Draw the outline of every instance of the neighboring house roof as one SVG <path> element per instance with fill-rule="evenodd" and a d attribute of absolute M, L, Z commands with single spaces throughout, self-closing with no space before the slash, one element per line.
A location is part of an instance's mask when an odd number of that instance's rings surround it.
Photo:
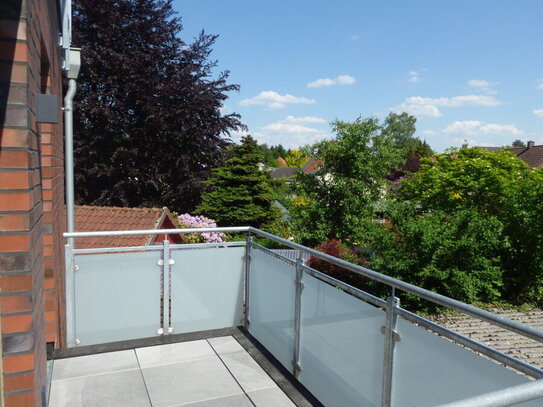
<path fill-rule="evenodd" d="M 286 168 L 287 164 L 286 162 L 282 157 L 278 157 L 277 160 L 280 166 L 285 166 Z"/>
<path fill-rule="evenodd" d="M 170 212 L 167 208 L 131 208 L 111 207 L 89 206 L 75 206 L 75 230 L 79 232 L 102 231 L 144 230 L 159 229 L 170 229 L 178 227 Z M 93 248 L 125 247 L 132 246 L 144 246 L 160 242 L 159 235 L 140 235 L 136 236 L 123 236 L 79 238 L 76 242 L 76 248 L 80 249 Z M 180 235 L 170 235 L 170 240 L 176 243 L 181 243 L 182 239 Z"/>
<path fill-rule="evenodd" d="M 432 316 L 430 319 L 445 327 L 461 334 L 473 340 L 477 341 L 534 366 L 539 368 L 543 368 L 543 344 L 534 340 L 469 316 L 454 313 Z M 543 329 L 543 310 L 535 308 L 525 312 L 519 310 L 497 309 L 491 309 L 490 311 L 512 320 L 531 326 L 538 329 Z"/>
<path fill-rule="evenodd" d="M 316 159 L 315 157 L 310 157 L 301 169 L 303 173 L 308 174 L 310 174 L 316 172 L 323 162 L 324 164 L 324 160 L 320 159 Z"/>
<path fill-rule="evenodd" d="M 300 168 L 288 167 L 280 167 L 273 169 L 270 174 L 271 179 L 287 178 L 294 177 L 299 169 Z"/>
<path fill-rule="evenodd" d="M 488 151 L 493 152 L 498 151 L 503 149 L 509 151 L 510 151 L 533 168 L 543 168 L 543 145 L 538 145 L 536 146 L 534 141 L 528 141 L 527 146 L 525 147 L 508 148 L 494 147 L 479 147 Z"/>

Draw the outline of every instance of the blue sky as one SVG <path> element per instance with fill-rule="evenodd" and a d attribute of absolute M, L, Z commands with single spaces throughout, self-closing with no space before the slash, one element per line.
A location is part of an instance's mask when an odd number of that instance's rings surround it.
<path fill-rule="evenodd" d="M 189 42 L 202 29 L 211 34 L 220 34 L 211 57 L 218 60 L 218 71 L 230 70 L 230 82 L 241 85 L 240 93 L 231 93 L 223 111 L 240 113 L 251 134 L 261 142 L 293 148 L 332 136 L 329 123 L 336 120 L 352 121 L 359 117 L 375 116 L 382 119 L 391 111 L 406 111 L 417 117 L 417 135 L 439 151 L 451 146 L 459 146 L 467 139 L 471 145 L 499 146 L 509 144 L 515 139 L 532 140 L 543 145 L 543 0 L 457 0 L 453 1 L 421 0 L 370 1 L 352 0 L 324 1 L 278 0 L 274 1 L 226 0 L 174 0 L 174 8 L 181 14 L 184 27 L 182 38 Z"/>

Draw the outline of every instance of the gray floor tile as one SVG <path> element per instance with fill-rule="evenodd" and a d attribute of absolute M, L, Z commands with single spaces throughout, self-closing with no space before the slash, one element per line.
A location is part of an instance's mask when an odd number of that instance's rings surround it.
<path fill-rule="evenodd" d="M 276 386 L 275 382 L 271 379 L 248 353 L 244 352 L 245 353 L 237 353 L 221 356 L 223 361 L 244 390 L 247 392 Z"/>
<path fill-rule="evenodd" d="M 160 365 L 167 364 L 177 363 L 186 361 L 212 357 L 216 355 L 206 339 L 194 341 L 169 344 L 136 349 L 136 353 L 140 364 L 142 368 L 147 368 Z"/>
<path fill-rule="evenodd" d="M 127 350 L 125 351 L 113 352 L 100 354 L 90 355 L 64 359 L 55 360 L 53 367 L 53 380 L 71 378 L 106 373 L 123 370 L 134 369 L 139 368 L 136 356 L 133 350 Z"/>
<path fill-rule="evenodd" d="M 112 373 L 61 380 L 53 380 L 52 385 L 49 404 L 50 407 L 103 407 L 107 406 L 124 407 L 151 407 L 140 370 L 139 369 Z"/>
<path fill-rule="evenodd" d="M 177 407 L 254 407 L 247 396 L 244 394 L 240 394 L 242 395 L 237 395 L 224 397 L 213 399 L 203 401 L 194 403 L 184 404 L 180 406 L 174 406 Z"/>
<path fill-rule="evenodd" d="M 245 350 L 237 341 L 234 337 L 230 336 L 225 337 L 211 338 L 208 341 L 214 349 L 220 356 L 234 353 L 245 352 Z"/>
<path fill-rule="evenodd" d="M 202 359 L 174 364 L 151 367 L 142 370 L 149 394 L 154 407 L 176 406 L 193 402 L 203 401 L 243 393 L 241 389 L 216 355 L 212 358 Z"/>
<path fill-rule="evenodd" d="M 296 407 L 294 403 L 278 388 L 267 389 L 250 392 L 246 393 L 249 397 L 257 407 Z"/>

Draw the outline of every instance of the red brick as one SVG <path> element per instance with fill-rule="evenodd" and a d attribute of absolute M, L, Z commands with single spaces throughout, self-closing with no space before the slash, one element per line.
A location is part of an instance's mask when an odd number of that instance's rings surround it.
<path fill-rule="evenodd" d="M 52 201 L 53 194 L 51 190 L 43 190 L 42 192 L 42 196 L 44 200 Z"/>
<path fill-rule="evenodd" d="M 0 77 L 5 78 L 5 82 L 20 83 L 26 83 L 27 77 L 27 66 L 24 64 L 13 64 L 4 62 L 0 62 Z"/>
<path fill-rule="evenodd" d="M 11 333 L 24 332 L 29 331 L 32 327 L 32 314 L 24 314 L 26 315 L 6 316 L 2 316 L 2 333 Z"/>
<path fill-rule="evenodd" d="M 0 291 L 4 293 L 9 292 L 13 292 L 30 291 L 32 288 L 32 275 L 11 275 L 9 276 L 0 276 Z"/>
<path fill-rule="evenodd" d="M 9 213 L 4 214 L 0 213 L 0 230 L 5 231 L 21 231 L 29 229 L 29 214 Z"/>
<path fill-rule="evenodd" d="M 25 43 L 19 43 L 11 41 L 0 40 L 0 59 L 7 60 L 11 60 L 21 62 L 27 62 L 28 58 L 28 45 Z"/>
<path fill-rule="evenodd" d="M 56 320 L 56 316 L 54 311 L 48 311 L 44 314 L 46 314 L 46 321 L 49 322 L 54 322 Z"/>
<path fill-rule="evenodd" d="M 22 252 L 30 250 L 30 235 L 0 235 L 0 251 L 5 252 Z"/>
<path fill-rule="evenodd" d="M 25 189 L 29 188 L 29 176 L 28 172 L 0 172 L 0 189 Z"/>
<path fill-rule="evenodd" d="M 13 395 L 6 395 L 5 402 L 5 407 L 29 407 L 37 405 L 37 395 L 35 390 L 31 392 Z"/>
<path fill-rule="evenodd" d="M 4 373 L 13 373 L 31 370 L 35 369 L 34 368 L 34 354 L 20 354 L 22 355 L 4 356 L 3 359 Z"/>
<path fill-rule="evenodd" d="M 0 153 L 0 168 L 28 168 L 29 160 L 29 156 L 28 152 L 24 151 L 10 151 L 2 150 Z"/>
<path fill-rule="evenodd" d="M 34 147 L 28 145 L 29 136 L 28 135 L 28 131 L 25 130 L 0 128 L 0 139 L 3 147 Z M 4 151 L 0 152 L 0 156 L 6 152 Z"/>
<path fill-rule="evenodd" d="M 13 295 L 11 296 L 0 297 L 0 313 L 5 314 L 20 312 L 25 312 L 32 311 L 33 303 L 30 295 Z"/>
<path fill-rule="evenodd" d="M 25 390 L 31 390 L 34 386 L 34 375 L 29 373 L 23 373 L 25 374 L 20 374 L 9 376 L 4 376 L 4 386 L 5 392 L 11 392 Z"/>
<path fill-rule="evenodd" d="M 44 281 L 44 289 L 48 290 L 50 289 L 54 289 L 54 280 L 50 279 L 48 279 Z"/>

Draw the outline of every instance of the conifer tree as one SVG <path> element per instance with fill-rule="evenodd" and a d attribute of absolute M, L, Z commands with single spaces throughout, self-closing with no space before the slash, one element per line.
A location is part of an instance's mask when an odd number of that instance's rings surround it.
<path fill-rule="evenodd" d="M 212 189 L 208 192 L 204 192 L 201 203 L 195 212 L 215 219 L 220 226 L 250 226 L 259 227 L 274 220 L 277 212 L 272 205 L 273 200 L 269 174 L 265 171 L 259 170 L 257 164 L 262 161 L 261 152 L 255 140 L 250 136 L 244 136 L 240 145 L 231 147 L 230 156 L 223 167 L 214 169 L 212 177 L 205 183 Z"/>
<path fill-rule="evenodd" d="M 82 48 L 82 63 L 75 103 L 74 145 L 77 203 L 124 206 L 166 206 L 178 212 L 190 212 L 198 204 L 203 187 L 202 181 L 208 178 L 212 168 L 222 164 L 223 154 L 230 143 L 223 137 L 233 130 L 243 128 L 238 114 L 223 115 L 220 110 L 229 92 L 238 90 L 238 86 L 227 83 L 228 71 L 212 77 L 216 62 L 208 59 L 217 36 L 202 33 L 189 45 L 180 38 L 182 25 L 172 8 L 171 0 L 74 0 L 74 44 Z"/>

